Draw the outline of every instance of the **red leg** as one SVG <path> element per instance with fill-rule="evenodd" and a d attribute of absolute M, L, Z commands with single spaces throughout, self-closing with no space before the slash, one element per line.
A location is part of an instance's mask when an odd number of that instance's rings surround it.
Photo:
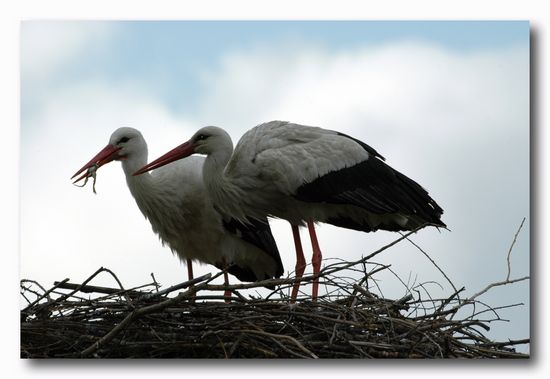
<path fill-rule="evenodd" d="M 194 278 L 193 274 L 192 261 L 191 259 L 187 259 L 188 278 L 190 280 L 192 280 Z"/>
<path fill-rule="evenodd" d="M 228 275 L 227 270 L 227 264 L 224 258 L 223 263 L 224 283 L 224 285 L 229 285 Z M 230 290 L 225 290 L 224 292 L 225 302 L 227 303 L 231 303 L 230 298 L 232 294 Z"/>
<path fill-rule="evenodd" d="M 305 268 L 306 264 L 302 246 L 300 236 L 299 230 L 298 226 L 292 225 L 292 229 L 296 251 L 296 260 L 295 273 L 296 281 L 293 287 L 291 297 L 291 303 L 295 303 L 296 299 L 300 285 L 300 279 L 302 278 Z"/>
<path fill-rule="evenodd" d="M 192 265 L 192 261 L 191 259 L 187 259 L 186 261 L 187 265 L 188 275 L 188 280 L 192 280 L 194 278 Z M 191 302 L 194 302 L 195 300 L 195 295 L 193 294 L 191 298 Z M 190 286 L 189 289 L 192 289 L 193 287 L 194 286 Z"/>
<path fill-rule="evenodd" d="M 312 258 L 313 274 L 319 274 L 320 270 L 322 258 L 322 254 L 320 249 L 313 222 L 309 221 L 307 223 L 312 245 L 313 254 Z M 318 277 L 313 280 L 312 294 L 312 298 L 314 301 L 317 299 L 318 291 L 319 279 Z"/>
<path fill-rule="evenodd" d="M 232 294 L 233 293 L 229 290 L 225 290 L 224 295 L 226 304 L 231 302 L 230 298 Z M 228 275 L 227 271 L 224 270 L 224 283 L 225 285 L 229 285 Z"/>

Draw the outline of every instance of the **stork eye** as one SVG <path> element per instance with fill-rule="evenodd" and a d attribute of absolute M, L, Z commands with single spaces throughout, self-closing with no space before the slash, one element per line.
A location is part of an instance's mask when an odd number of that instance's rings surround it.
<path fill-rule="evenodd" d="M 206 140 L 208 137 L 208 135 L 202 134 L 201 134 L 197 136 L 197 140 Z"/>
<path fill-rule="evenodd" d="M 125 143 L 129 141 L 130 138 L 128 137 L 122 137 L 117 143 L 117 145 L 121 143 Z"/>

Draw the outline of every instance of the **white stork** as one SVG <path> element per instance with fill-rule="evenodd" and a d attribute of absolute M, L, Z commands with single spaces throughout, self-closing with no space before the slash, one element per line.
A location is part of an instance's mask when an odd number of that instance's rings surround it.
<path fill-rule="evenodd" d="M 282 276 L 283 268 L 279 253 L 266 217 L 255 219 L 253 223 L 244 224 L 235 219 L 224 217 L 215 209 L 205 192 L 202 175 L 205 157 L 193 157 L 179 162 L 175 165 L 156 170 L 151 174 L 136 176 L 130 175 L 147 162 L 147 145 L 141 133 L 136 129 L 125 127 L 118 129 L 112 134 L 108 145 L 78 171 L 73 177 L 91 168 L 96 169 L 105 164 L 114 160 L 121 160 L 128 187 L 143 215 L 150 221 L 153 230 L 181 260 L 187 262 L 190 280 L 192 277 L 192 261 L 194 260 L 213 265 L 224 270 L 226 284 L 228 283 L 227 271 L 242 281 L 256 281 Z M 86 171 L 75 183 L 89 175 Z M 225 297 L 231 294 L 226 290 Z"/>
<path fill-rule="evenodd" d="M 296 269 L 297 279 L 302 276 L 305 264 L 298 226 L 307 224 L 311 239 L 313 251 L 312 263 L 314 275 L 319 272 L 322 258 L 313 222 L 322 222 L 346 228 L 367 232 L 379 230 L 400 231 L 410 230 L 426 225 L 446 227 L 440 219 L 443 211 L 419 184 L 387 165 L 381 155 L 368 145 L 352 137 L 335 131 L 278 121 L 273 121 L 256 126 L 244 134 L 234 150 L 230 136 L 223 129 L 212 126 L 205 127 L 196 132 L 191 139 L 137 171 L 134 176 L 195 153 L 208 155 L 202 170 L 205 186 L 215 205 L 221 212 L 243 222 L 272 216 L 288 220 L 292 226 L 297 258 Z M 316 299 L 318 291 L 318 279 L 313 282 L 312 297 Z M 292 301 L 296 298 L 299 285 L 297 280 L 292 293 Z"/>

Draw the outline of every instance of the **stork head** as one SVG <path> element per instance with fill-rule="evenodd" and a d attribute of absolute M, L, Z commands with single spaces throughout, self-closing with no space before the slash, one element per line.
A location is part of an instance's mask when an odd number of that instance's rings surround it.
<path fill-rule="evenodd" d="M 112 160 L 128 160 L 135 156 L 147 155 L 147 145 L 140 131 L 136 129 L 128 127 L 121 127 L 112 134 L 109 141 L 109 145 L 116 149 L 116 153 Z"/>
<path fill-rule="evenodd" d="M 141 168 L 133 174 L 135 176 L 160 167 L 172 162 L 186 157 L 196 153 L 198 154 L 209 155 L 214 153 L 223 152 L 231 154 L 233 149 L 231 138 L 227 132 L 219 127 L 211 126 L 207 126 L 197 131 L 190 139 L 159 158 Z"/>
<path fill-rule="evenodd" d="M 208 155 L 222 149 L 226 149 L 229 145 L 233 149 L 231 138 L 227 132 L 223 129 L 215 126 L 207 126 L 196 132 L 190 140 L 193 146 L 194 153 Z"/>
<path fill-rule="evenodd" d="M 83 175 L 76 179 L 74 183 L 78 182 L 86 177 L 89 169 L 93 167 L 96 169 L 114 160 L 127 160 L 136 157 L 145 156 L 144 160 L 146 161 L 147 151 L 147 146 L 141 133 L 136 129 L 128 127 L 122 127 L 114 131 L 111 136 L 108 144 L 87 163 L 70 178 L 72 179 L 83 172 L 85 173 Z"/>

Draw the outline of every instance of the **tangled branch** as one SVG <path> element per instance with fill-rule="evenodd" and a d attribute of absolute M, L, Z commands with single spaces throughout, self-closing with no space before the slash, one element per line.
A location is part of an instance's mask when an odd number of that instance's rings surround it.
<path fill-rule="evenodd" d="M 491 284 L 481 291 L 465 299 L 459 297 L 465 288 L 454 289 L 450 295 L 440 298 L 431 296 L 428 290 L 430 283 L 420 283 L 406 289 L 405 295 L 396 299 L 384 298 L 377 277 L 388 274 L 407 286 L 389 267 L 372 261 L 373 257 L 406 238 L 409 233 L 358 261 L 329 260 L 319 275 L 319 282 L 326 292 L 314 303 L 305 296 L 290 305 L 288 294 L 296 279 L 292 277 L 259 282 L 225 286 L 211 283 L 220 275 L 207 275 L 161 290 L 156 281 L 136 288 L 125 289 L 114 273 L 102 267 L 80 284 L 71 283 L 66 278 L 47 290 L 34 281 L 21 280 L 21 294 L 29 303 L 21 312 L 21 356 L 32 358 L 94 357 L 99 358 L 165 358 L 174 357 L 197 358 L 527 358 L 528 354 L 516 351 L 516 346 L 530 343 L 529 339 L 492 341 L 485 335 L 491 322 L 502 320 L 496 312 L 506 307 L 492 308 L 477 298 L 497 285 L 509 285 L 528 278 L 510 279 L 509 271 L 505 281 Z M 111 275 L 117 284 L 115 288 L 95 286 L 89 283 L 102 272 Z M 260 292 L 265 285 L 276 286 L 276 290 L 261 298 L 252 291 Z M 231 303 L 225 304 L 222 290 L 232 290 Z M 302 286 L 313 281 L 314 275 L 302 277 Z M 471 312 L 467 313 L 464 308 L 473 305 Z"/>

